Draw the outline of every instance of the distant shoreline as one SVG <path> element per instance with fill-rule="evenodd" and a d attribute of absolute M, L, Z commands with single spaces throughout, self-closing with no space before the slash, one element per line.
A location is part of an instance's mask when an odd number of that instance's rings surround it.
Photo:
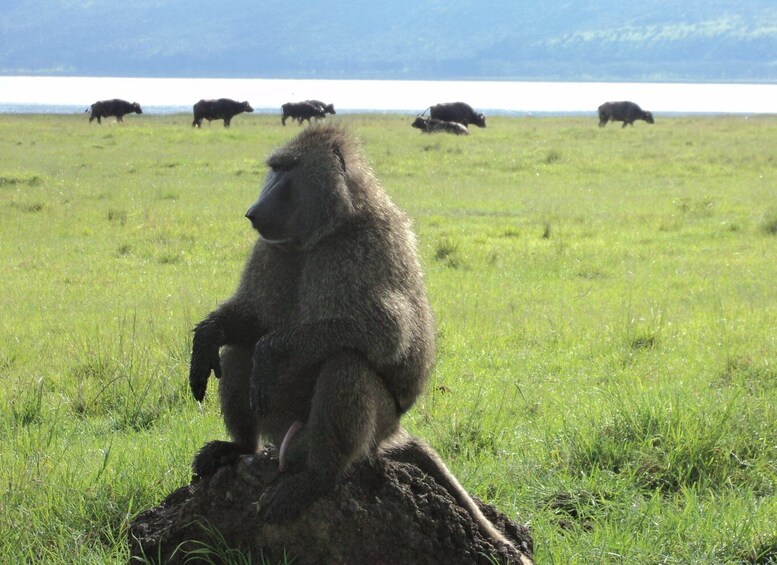
<path fill-rule="evenodd" d="M 777 84 L 641 83 L 474 81 L 296 80 L 274 79 L 194 79 L 103 77 L 17 77 L 0 76 L 0 113 L 81 113 L 94 101 L 113 98 L 121 98 L 139 103 L 146 111 L 164 114 L 190 112 L 193 104 L 201 98 L 230 98 L 249 101 L 258 112 L 278 112 L 284 102 L 318 98 L 334 105 L 338 112 L 359 113 L 389 113 L 417 115 L 433 104 L 461 100 L 484 112 L 507 115 L 591 115 L 603 101 L 632 100 L 646 110 L 668 114 L 777 114 Z"/>
<path fill-rule="evenodd" d="M 14 104 L 0 104 L 0 115 L 56 115 L 61 116 L 86 114 L 85 109 L 79 106 L 71 105 L 36 105 Z M 596 111 L 525 111 L 478 108 L 489 116 L 496 116 L 520 118 L 543 117 L 585 117 L 592 118 L 596 117 Z M 661 115 L 667 117 L 698 116 L 702 117 L 717 116 L 739 116 L 760 115 L 764 116 L 777 115 L 777 113 L 719 112 L 695 112 L 663 111 Z M 412 117 L 418 114 L 407 110 L 385 109 L 348 109 L 338 111 L 338 115 L 399 115 Z M 182 106 L 145 106 L 143 115 L 150 116 L 156 116 L 191 115 L 192 109 Z M 261 115 L 282 115 L 279 108 L 255 108 L 254 114 Z"/>
<path fill-rule="evenodd" d="M 75 115 L 86 114 L 86 107 L 74 105 L 22 104 L 0 104 L 0 114 L 65 115 Z M 482 108 L 481 110 L 491 115 L 514 117 L 549 116 L 595 116 L 596 111 L 570 111 L 564 112 L 558 111 L 538 112 Z M 343 109 L 338 111 L 338 115 L 395 115 L 416 116 L 418 112 L 399 109 Z M 193 112 L 191 107 L 183 106 L 147 106 L 143 106 L 144 115 L 173 115 L 184 114 L 189 115 Z M 254 114 L 265 115 L 281 115 L 280 108 L 262 107 L 254 107 Z"/>

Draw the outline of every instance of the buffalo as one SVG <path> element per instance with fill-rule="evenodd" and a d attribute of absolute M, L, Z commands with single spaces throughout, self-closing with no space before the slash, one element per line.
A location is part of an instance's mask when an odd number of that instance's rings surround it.
<path fill-rule="evenodd" d="M 467 127 L 459 123 L 430 118 L 425 118 L 419 115 L 412 124 L 412 127 L 419 129 L 423 132 L 428 133 L 444 132 L 459 135 L 468 135 L 469 133 Z"/>
<path fill-rule="evenodd" d="M 618 101 L 614 102 L 606 102 L 598 107 L 599 127 L 604 127 L 610 121 L 623 121 L 622 127 L 629 125 L 633 125 L 634 120 L 643 120 L 650 124 L 654 123 L 652 112 L 644 111 L 635 103 L 630 101 Z"/>
<path fill-rule="evenodd" d="M 336 112 L 333 103 L 327 104 L 319 100 L 306 100 L 305 102 L 312 105 L 317 107 L 324 111 L 325 114 L 336 114 Z"/>
<path fill-rule="evenodd" d="M 139 104 L 136 102 L 131 103 L 121 99 L 112 99 L 94 102 L 85 112 L 90 112 L 89 124 L 96 118 L 100 125 L 102 117 L 116 116 L 117 122 L 123 122 L 123 116 L 130 113 L 143 114 L 142 110 Z"/>
<path fill-rule="evenodd" d="M 463 102 L 454 102 L 450 103 L 442 103 L 434 105 L 429 108 L 431 118 L 449 122 L 455 122 L 467 126 L 471 124 L 484 128 L 486 127 L 486 119 L 484 114 L 475 112 L 471 106 Z"/>
<path fill-rule="evenodd" d="M 254 110 L 247 101 L 239 102 L 231 99 L 223 98 L 212 100 L 200 99 L 193 107 L 194 119 L 191 126 L 200 128 L 203 119 L 210 121 L 222 119 L 225 128 L 230 127 L 231 119 L 236 115 L 245 112 L 252 113 Z"/>
<path fill-rule="evenodd" d="M 285 126 L 286 119 L 290 117 L 294 120 L 296 120 L 301 124 L 305 119 L 310 123 L 310 118 L 325 118 L 326 112 L 325 107 L 312 103 L 317 101 L 305 101 L 294 103 L 290 102 L 282 105 L 282 124 Z M 334 113 L 334 109 L 332 106 L 332 113 Z"/>

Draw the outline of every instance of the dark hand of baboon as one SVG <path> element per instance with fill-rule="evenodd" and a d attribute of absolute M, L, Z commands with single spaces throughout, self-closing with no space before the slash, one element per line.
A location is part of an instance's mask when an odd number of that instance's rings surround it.
<path fill-rule="evenodd" d="M 216 378 L 221 378 L 221 371 L 219 357 L 219 349 L 221 340 L 217 337 L 219 333 L 211 319 L 206 319 L 195 327 L 194 333 L 189 376 L 190 387 L 194 396 L 197 401 L 202 401 L 205 395 L 208 379 L 212 370 Z"/>
<path fill-rule="evenodd" d="M 241 306 L 225 302 L 216 310 L 212 312 L 195 327 L 192 346 L 189 380 L 192 392 L 196 400 L 202 401 L 206 391 L 208 379 L 212 370 L 216 378 L 221 378 L 220 347 L 229 344 L 254 345 L 261 335 L 261 330 L 252 317 L 244 312 Z"/>

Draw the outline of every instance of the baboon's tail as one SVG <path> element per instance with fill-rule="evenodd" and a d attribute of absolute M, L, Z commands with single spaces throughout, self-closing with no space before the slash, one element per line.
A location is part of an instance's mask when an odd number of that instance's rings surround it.
<path fill-rule="evenodd" d="M 477 523 L 483 535 L 499 543 L 515 548 L 514 544 L 489 521 L 474 501 L 450 471 L 433 448 L 423 441 L 410 435 L 403 431 L 401 436 L 382 449 L 383 453 L 390 459 L 414 465 L 430 476 L 439 484 L 445 488 L 457 502 L 461 506 L 466 509 Z"/>

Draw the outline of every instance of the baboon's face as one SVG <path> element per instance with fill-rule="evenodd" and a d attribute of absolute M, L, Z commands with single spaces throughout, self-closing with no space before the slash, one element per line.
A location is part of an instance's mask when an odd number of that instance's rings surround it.
<path fill-rule="evenodd" d="M 351 200 L 346 187 L 342 157 L 330 147 L 292 147 L 275 154 L 268 159 L 269 174 L 257 201 L 246 211 L 246 216 L 265 241 L 272 244 L 280 244 L 294 248 L 308 248 L 336 228 L 352 210 Z"/>
<path fill-rule="evenodd" d="M 251 221 L 253 228 L 257 230 L 263 239 L 270 243 L 285 244 L 293 244 L 301 240 L 309 229 L 307 225 L 312 223 L 311 213 L 305 214 L 306 207 L 303 202 L 303 195 L 299 188 L 299 182 L 293 170 L 285 170 L 273 168 L 269 173 L 265 184 L 258 199 L 246 212 L 246 217 Z"/>

